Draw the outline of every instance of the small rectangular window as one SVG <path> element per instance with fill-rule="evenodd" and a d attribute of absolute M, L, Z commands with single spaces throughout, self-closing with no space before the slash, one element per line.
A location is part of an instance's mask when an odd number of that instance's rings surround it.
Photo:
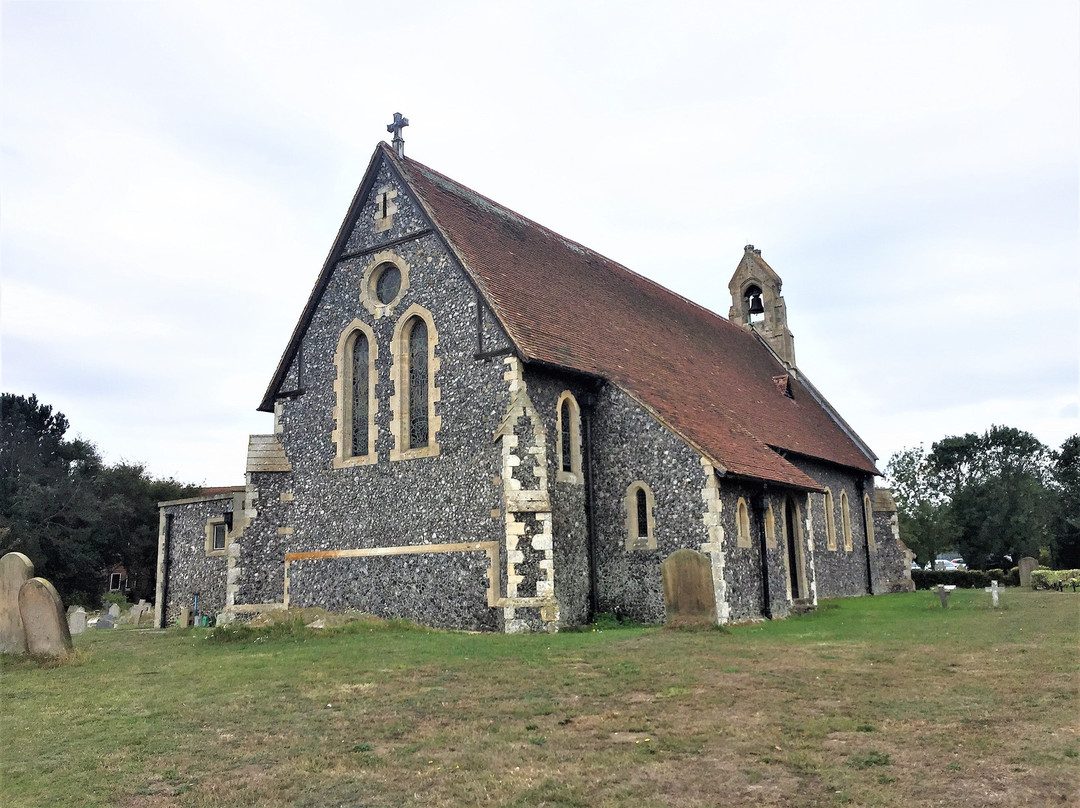
<path fill-rule="evenodd" d="M 212 549 L 215 551 L 221 551 L 225 549 L 226 541 L 226 525 L 222 523 L 220 524 L 215 524 L 213 528 L 213 538 Z"/>
<path fill-rule="evenodd" d="M 119 591 L 121 584 L 121 573 L 112 573 L 110 576 L 110 591 Z"/>

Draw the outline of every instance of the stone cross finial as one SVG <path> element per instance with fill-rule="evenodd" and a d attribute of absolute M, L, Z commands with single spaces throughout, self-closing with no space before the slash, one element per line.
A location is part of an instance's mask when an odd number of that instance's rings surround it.
<path fill-rule="evenodd" d="M 401 112 L 395 112 L 393 123 L 387 125 L 387 132 L 393 133 L 393 137 L 392 144 L 399 158 L 404 158 L 404 140 L 401 134 L 401 130 L 405 127 L 409 125 L 408 119 L 402 116 Z"/>

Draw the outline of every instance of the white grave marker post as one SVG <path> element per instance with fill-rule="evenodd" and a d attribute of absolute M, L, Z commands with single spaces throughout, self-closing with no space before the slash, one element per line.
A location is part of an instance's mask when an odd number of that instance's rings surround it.
<path fill-rule="evenodd" d="M 999 608 L 999 585 L 997 580 L 993 580 L 991 586 L 985 588 L 985 591 L 991 593 L 992 597 L 992 604 L 993 608 Z"/>

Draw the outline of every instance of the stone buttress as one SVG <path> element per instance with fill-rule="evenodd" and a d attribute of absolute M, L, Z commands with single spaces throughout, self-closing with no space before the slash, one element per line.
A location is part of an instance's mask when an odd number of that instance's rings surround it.
<path fill-rule="evenodd" d="M 554 631 L 558 624 L 559 612 L 555 592 L 552 523 L 552 509 L 548 487 L 546 435 L 542 420 L 527 392 L 520 361 L 515 356 L 505 359 L 507 369 L 503 378 L 509 385 L 510 405 L 494 438 L 500 445 L 502 464 L 501 475 L 505 529 L 504 561 L 505 565 L 505 594 L 496 602 L 503 610 L 504 631 L 511 633 L 538 628 Z"/>

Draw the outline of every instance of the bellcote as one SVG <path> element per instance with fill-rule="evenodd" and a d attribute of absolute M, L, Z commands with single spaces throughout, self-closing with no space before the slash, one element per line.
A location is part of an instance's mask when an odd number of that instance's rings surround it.
<path fill-rule="evenodd" d="M 751 244 L 744 247 L 744 254 L 729 283 L 732 304 L 728 319 L 735 324 L 753 331 L 761 336 L 784 362 L 795 367 L 794 338 L 787 326 L 786 305 L 781 294 L 782 280 L 763 259 L 760 251 Z"/>

